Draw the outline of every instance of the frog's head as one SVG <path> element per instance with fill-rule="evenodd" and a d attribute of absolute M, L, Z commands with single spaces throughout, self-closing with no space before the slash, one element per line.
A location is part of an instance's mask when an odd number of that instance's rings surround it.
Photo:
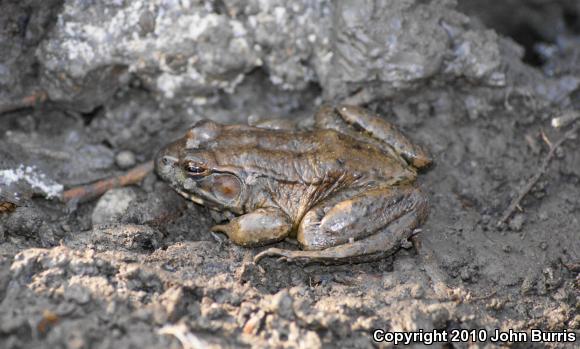
<path fill-rule="evenodd" d="M 184 137 L 168 145 L 159 152 L 155 160 L 155 168 L 158 175 L 180 194 L 188 199 L 211 208 L 227 208 L 235 212 L 239 210 L 242 204 L 243 182 L 235 172 L 217 165 L 213 151 L 205 148 L 206 142 L 212 137 L 211 133 L 217 124 L 211 122 L 197 123 Z"/>

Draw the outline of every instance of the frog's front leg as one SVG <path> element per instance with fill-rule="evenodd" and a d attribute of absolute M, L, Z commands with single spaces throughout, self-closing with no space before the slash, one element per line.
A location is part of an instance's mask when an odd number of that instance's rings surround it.
<path fill-rule="evenodd" d="M 288 215 L 281 210 L 276 208 L 263 208 L 232 219 L 229 223 L 215 226 L 210 230 L 213 232 L 223 232 L 236 244 L 243 246 L 258 246 L 280 241 L 287 237 L 292 227 L 292 223 Z"/>
<path fill-rule="evenodd" d="M 297 235 L 297 239 L 305 251 L 294 251 L 271 248 L 260 253 L 254 259 L 255 263 L 267 256 L 277 256 L 290 260 L 303 260 L 309 262 L 336 263 L 368 261 L 384 257 L 393 253 L 400 247 L 400 243 L 412 235 L 414 229 L 426 219 L 428 212 L 428 205 L 426 197 L 420 190 L 411 187 L 385 188 L 369 190 L 344 201 L 337 202 L 324 202 L 315 207 L 305 215 L 300 225 Z"/>

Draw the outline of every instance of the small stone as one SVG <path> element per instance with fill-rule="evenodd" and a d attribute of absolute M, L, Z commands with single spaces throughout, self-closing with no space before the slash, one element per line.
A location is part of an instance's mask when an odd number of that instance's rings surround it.
<path fill-rule="evenodd" d="M 106 192 L 98 201 L 94 209 L 91 217 L 93 226 L 101 224 L 116 222 L 127 210 L 131 202 L 136 199 L 137 195 L 134 189 L 126 187 L 128 188 L 122 188 L 112 189 Z"/>
<path fill-rule="evenodd" d="M 187 298 L 183 288 L 178 286 L 173 286 L 165 291 L 160 297 L 160 301 L 165 311 L 167 318 L 170 322 L 174 322 L 178 320 L 187 310 Z"/>
<path fill-rule="evenodd" d="M 312 331 L 307 331 L 305 335 L 303 335 L 299 341 L 298 346 L 298 348 L 318 349 L 322 347 L 322 344 L 319 336 L 316 332 Z"/>
<path fill-rule="evenodd" d="M 538 214 L 538 216 L 539 220 L 544 221 L 548 219 L 549 217 L 547 212 L 543 210 Z"/>
<path fill-rule="evenodd" d="M 486 214 L 485 214 L 481 216 L 481 224 L 486 225 L 488 225 L 489 224 L 491 220 L 491 216 Z"/>
<path fill-rule="evenodd" d="M 399 283 L 397 279 L 391 274 L 393 273 L 385 273 L 383 276 L 382 285 L 384 289 L 390 289 L 398 285 Z"/>
<path fill-rule="evenodd" d="M 264 311 L 260 311 L 255 314 L 248 320 L 244 326 L 242 331 L 246 334 L 257 335 L 262 327 L 263 321 L 265 317 L 265 313 Z"/>
<path fill-rule="evenodd" d="M 273 296 L 270 305 L 270 309 L 275 312 L 280 316 L 287 319 L 294 319 L 293 301 L 292 297 L 289 295 L 288 290 L 284 289 Z"/>
<path fill-rule="evenodd" d="M 467 268 L 463 268 L 460 273 L 460 276 L 463 281 L 470 281 L 472 276 L 470 270 Z"/>
<path fill-rule="evenodd" d="M 486 309 L 493 310 L 500 310 L 503 308 L 504 304 L 504 303 L 497 298 L 492 298 L 486 305 Z"/>
<path fill-rule="evenodd" d="M 535 289 L 537 277 L 535 275 L 531 274 L 527 276 L 526 276 L 523 281 L 521 287 L 521 293 L 524 294 L 529 294 Z"/>
<path fill-rule="evenodd" d="M 402 241 L 401 239 L 401 243 L 400 245 L 402 249 L 410 249 L 414 246 L 413 245 L 411 241 L 407 239 L 403 239 Z"/>
<path fill-rule="evenodd" d="M 548 248 L 548 244 L 544 241 L 542 241 L 539 245 L 539 246 L 542 250 L 546 250 Z"/>
<path fill-rule="evenodd" d="M 55 311 L 55 312 L 59 317 L 63 317 L 71 314 L 76 310 L 76 306 L 74 303 L 70 302 L 61 302 L 57 307 Z"/>
<path fill-rule="evenodd" d="M 417 284 L 411 287 L 410 294 L 414 299 L 418 299 L 422 298 L 425 294 L 425 292 L 422 286 L 418 284 Z"/>
<path fill-rule="evenodd" d="M 127 169 L 132 167 L 136 165 L 136 159 L 134 153 L 130 151 L 125 150 L 120 152 L 115 156 L 115 162 L 118 167 L 122 169 Z"/>
<path fill-rule="evenodd" d="M 524 223 L 524 218 L 525 218 L 523 214 L 517 214 L 510 220 L 509 225 L 510 230 L 515 231 L 521 231 L 522 228 Z"/>
<path fill-rule="evenodd" d="M 88 303 L 91 299 L 89 291 L 85 288 L 81 286 L 77 285 L 73 285 L 66 288 L 64 294 L 64 298 L 68 300 L 72 301 L 80 305 Z"/>

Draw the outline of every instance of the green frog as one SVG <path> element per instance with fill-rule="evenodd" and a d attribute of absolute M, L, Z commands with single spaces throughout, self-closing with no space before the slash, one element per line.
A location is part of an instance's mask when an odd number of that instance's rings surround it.
<path fill-rule="evenodd" d="M 155 159 L 156 173 L 186 199 L 230 215 L 229 223 L 214 225 L 212 232 L 223 233 L 236 244 L 249 247 L 267 245 L 289 238 L 295 239 L 301 250 L 290 250 L 272 247 L 257 254 L 254 259 L 256 263 L 265 257 L 272 256 L 291 261 L 327 263 L 362 262 L 378 259 L 394 253 L 428 217 L 429 206 L 427 196 L 414 185 L 418 170 L 427 167 L 432 160 L 423 148 L 413 143 L 392 124 L 366 109 L 355 106 L 323 106 L 315 115 L 315 126 L 308 130 L 278 129 L 271 123 L 269 128 L 243 125 L 224 125 L 208 120 L 199 121 L 181 138 L 162 149 Z"/>

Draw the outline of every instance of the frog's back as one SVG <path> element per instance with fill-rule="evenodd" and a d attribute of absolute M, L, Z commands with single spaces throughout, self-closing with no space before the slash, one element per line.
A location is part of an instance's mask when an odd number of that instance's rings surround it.
<path fill-rule="evenodd" d="M 389 156 L 372 144 L 359 141 L 333 130 L 295 131 L 270 130 L 244 126 L 226 126 L 221 134 L 206 146 L 214 152 L 217 164 L 221 166 L 233 166 L 254 176 L 265 176 L 279 181 L 295 183 L 314 184 L 336 180 L 336 178 L 349 178 L 353 181 L 375 181 L 396 183 L 402 178 L 414 178 L 414 170 L 399 159 Z"/>

